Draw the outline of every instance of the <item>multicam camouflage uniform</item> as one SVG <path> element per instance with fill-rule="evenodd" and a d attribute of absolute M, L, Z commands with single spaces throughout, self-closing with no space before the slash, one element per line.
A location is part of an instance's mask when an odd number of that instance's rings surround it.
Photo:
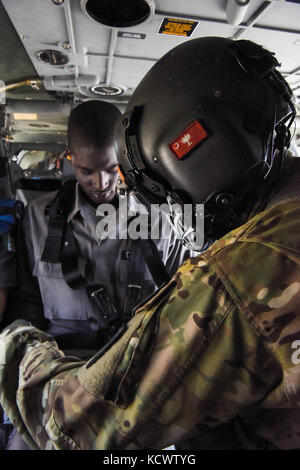
<path fill-rule="evenodd" d="M 185 262 L 169 284 L 138 310 L 121 339 L 97 360 L 86 364 L 75 358 L 65 357 L 50 336 L 23 322 L 10 326 L 1 335 L 0 360 L 1 402 L 12 422 L 32 448 L 52 449 L 159 449 L 173 443 L 183 443 L 182 448 L 215 449 L 300 448 L 300 350 L 297 356 L 297 343 L 300 339 L 300 200 L 281 203 L 267 209 L 221 239 L 202 255 Z"/>

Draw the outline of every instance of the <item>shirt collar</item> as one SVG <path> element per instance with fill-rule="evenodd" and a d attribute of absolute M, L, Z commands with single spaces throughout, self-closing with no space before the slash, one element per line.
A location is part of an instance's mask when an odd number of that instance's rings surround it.
<path fill-rule="evenodd" d="M 96 214 L 97 209 L 92 206 L 86 199 L 80 189 L 78 181 L 75 188 L 75 197 L 74 204 L 73 208 L 69 214 L 67 220 L 68 224 L 79 212 L 82 217 L 95 220 L 96 222 L 102 215 L 98 209 L 97 217 Z M 128 195 L 128 217 L 143 213 L 148 213 L 148 211 L 144 204 L 141 203 L 137 197 L 133 195 Z"/>
<path fill-rule="evenodd" d="M 84 196 L 82 191 L 79 186 L 78 181 L 75 188 L 75 195 L 74 204 L 73 208 L 69 214 L 67 220 L 68 224 L 78 213 L 84 218 L 91 221 L 96 222 L 97 220 L 96 214 L 96 210 L 87 200 Z"/>

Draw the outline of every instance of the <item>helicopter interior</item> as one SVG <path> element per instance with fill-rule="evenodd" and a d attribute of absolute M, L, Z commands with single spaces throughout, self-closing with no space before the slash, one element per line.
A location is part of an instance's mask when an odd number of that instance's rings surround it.
<path fill-rule="evenodd" d="M 123 112 L 133 91 L 145 74 L 162 55 L 175 46 L 189 39 L 205 36 L 219 36 L 237 39 L 250 39 L 275 52 L 281 64 L 280 70 L 293 89 L 297 110 L 296 123 L 292 131 L 291 151 L 300 156 L 300 2 L 295 0 L 188 0 L 183 3 L 178 0 L 133 0 L 126 2 L 119 0 L 97 1 L 93 0 L 0 0 L 0 126 L 1 192 L 20 199 L 25 203 L 42 192 L 57 189 L 65 178 L 72 177 L 72 169 L 65 153 L 68 115 L 73 106 L 85 100 L 96 99 L 112 102 Z"/>

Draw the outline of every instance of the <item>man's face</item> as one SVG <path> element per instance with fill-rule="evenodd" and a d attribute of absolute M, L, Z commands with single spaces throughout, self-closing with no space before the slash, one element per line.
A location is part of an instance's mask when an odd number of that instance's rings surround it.
<path fill-rule="evenodd" d="M 117 168 L 118 164 L 114 146 L 113 144 L 112 144 L 102 148 L 85 146 L 77 147 L 72 154 L 72 164 L 76 178 L 81 188 L 90 200 L 97 205 L 109 202 L 114 198 L 118 174 Z"/>

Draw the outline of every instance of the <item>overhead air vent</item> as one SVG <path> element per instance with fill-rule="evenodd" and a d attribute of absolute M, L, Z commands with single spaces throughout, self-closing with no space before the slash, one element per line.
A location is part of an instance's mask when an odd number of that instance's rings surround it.
<path fill-rule="evenodd" d="M 48 49 L 46 49 L 39 51 L 37 55 L 40 61 L 49 65 L 54 66 L 60 66 L 64 65 L 68 63 L 68 57 L 60 51 Z"/>
<path fill-rule="evenodd" d="M 122 0 L 82 0 L 82 8 L 90 18 L 106 26 L 117 28 L 125 28 L 134 26 L 144 22 L 154 15 L 154 0 L 132 0 L 129 2 Z"/>
<path fill-rule="evenodd" d="M 96 85 L 90 88 L 90 91 L 95 94 L 105 96 L 112 96 L 121 95 L 124 91 L 121 87 L 109 85 L 101 84 L 100 85 Z"/>

